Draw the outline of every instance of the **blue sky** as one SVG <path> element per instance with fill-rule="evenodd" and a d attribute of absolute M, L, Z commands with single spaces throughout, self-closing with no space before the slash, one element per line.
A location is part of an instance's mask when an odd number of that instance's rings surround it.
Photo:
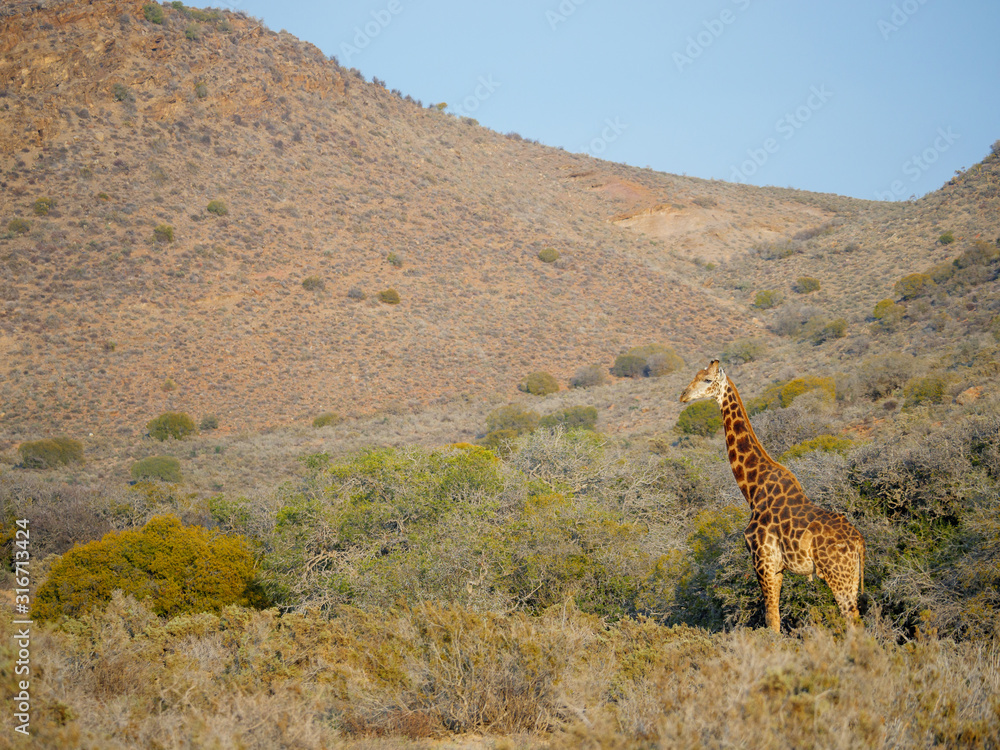
<path fill-rule="evenodd" d="M 450 111 L 474 117 L 484 126 L 606 159 L 677 174 L 836 193 L 863 198 L 904 200 L 936 189 L 960 169 L 980 161 L 1000 137 L 1000 3 L 995 0 L 851 0 L 791 3 L 737 0 L 610 3 L 606 0 L 357 0 L 227 0 L 221 4 L 263 19 L 272 30 L 285 30 L 312 43 L 340 62 L 426 103 L 448 102 Z"/>

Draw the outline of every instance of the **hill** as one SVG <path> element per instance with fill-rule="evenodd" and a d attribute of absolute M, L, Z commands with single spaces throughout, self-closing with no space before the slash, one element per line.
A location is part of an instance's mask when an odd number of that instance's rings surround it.
<path fill-rule="evenodd" d="M 672 344 L 686 356 L 756 332 L 738 296 L 706 292 L 705 262 L 743 258 L 752 243 L 770 241 L 849 215 L 855 233 L 900 209 L 830 196 L 709 182 L 623 167 L 495 133 L 400 96 L 325 58 L 319 50 L 245 16 L 163 6 L 159 22 L 149 21 L 137 0 L 10 5 L 0 27 L 0 90 L 0 215 L 8 232 L 0 241 L 0 396 L 4 404 L 0 431 L 9 441 L 55 431 L 81 435 L 141 430 L 148 419 L 169 408 L 219 416 L 222 431 L 265 428 L 309 420 L 323 410 L 361 417 L 382 410 L 415 412 L 435 403 L 516 393 L 515 384 L 529 371 L 547 370 L 565 382 L 581 364 L 609 363 L 624 349 L 650 343 Z M 556 263 L 542 263 L 536 255 L 549 246 L 560 253 Z M 399 305 L 380 304 L 378 293 L 397 289 Z"/>

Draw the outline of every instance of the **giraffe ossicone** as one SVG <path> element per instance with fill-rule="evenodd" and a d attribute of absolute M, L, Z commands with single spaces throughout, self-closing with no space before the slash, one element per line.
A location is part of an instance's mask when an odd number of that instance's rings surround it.
<path fill-rule="evenodd" d="M 734 477 L 752 512 L 744 536 L 765 601 L 767 626 L 780 633 L 779 600 L 784 571 L 822 578 L 830 588 L 842 614 L 852 623 L 860 619 L 857 604 L 859 593 L 863 593 L 865 542 L 859 531 L 841 514 L 817 506 L 808 499 L 794 474 L 771 457 L 758 440 L 736 387 L 725 373 L 718 360 L 713 360 L 707 368 L 699 371 L 680 397 L 682 403 L 707 398 L 714 398 L 722 410 L 728 457 Z"/>

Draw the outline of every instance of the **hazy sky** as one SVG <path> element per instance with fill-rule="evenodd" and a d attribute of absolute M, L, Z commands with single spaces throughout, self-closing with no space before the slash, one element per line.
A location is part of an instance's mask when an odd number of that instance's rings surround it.
<path fill-rule="evenodd" d="M 750 0 L 608 2 L 604 0 L 283 0 L 223 0 L 222 5 L 261 18 L 275 32 L 283 29 L 318 46 L 326 54 L 425 103 L 448 102 L 449 111 L 474 117 L 486 127 L 616 161 L 672 173 L 900 201 L 936 189 L 958 170 L 980 161 L 1000 137 L 1000 0 L 856 0 L 789 2 Z"/>

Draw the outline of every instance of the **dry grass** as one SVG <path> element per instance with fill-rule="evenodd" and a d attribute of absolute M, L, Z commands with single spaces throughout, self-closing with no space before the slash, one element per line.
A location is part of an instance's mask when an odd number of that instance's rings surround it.
<path fill-rule="evenodd" d="M 864 747 L 994 746 L 1000 738 L 1000 657 L 997 643 L 957 644 L 928 636 L 899 647 L 875 614 L 869 614 L 867 628 L 838 635 L 811 627 L 786 638 L 755 630 L 715 635 L 700 630 L 627 620 L 610 627 L 566 604 L 537 617 L 480 615 L 430 604 L 386 613 L 343 609 L 331 618 L 228 609 L 220 616 L 203 614 L 162 621 L 133 600 L 118 598 L 106 610 L 60 629 L 39 629 L 33 644 L 33 726 L 39 746 L 126 748 L 236 747 L 265 748 L 371 747 L 371 736 L 390 747 L 646 747 L 651 746 Z M 2 635 L 9 642 L 9 616 L 3 615 Z"/>

